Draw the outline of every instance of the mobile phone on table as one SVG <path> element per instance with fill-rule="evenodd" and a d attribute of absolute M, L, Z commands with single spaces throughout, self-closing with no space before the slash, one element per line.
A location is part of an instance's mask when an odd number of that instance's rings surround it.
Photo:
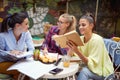
<path fill-rule="evenodd" d="M 54 75 L 59 73 L 64 70 L 61 68 L 56 68 L 51 70 L 50 69 L 49 73 L 54 74 Z"/>

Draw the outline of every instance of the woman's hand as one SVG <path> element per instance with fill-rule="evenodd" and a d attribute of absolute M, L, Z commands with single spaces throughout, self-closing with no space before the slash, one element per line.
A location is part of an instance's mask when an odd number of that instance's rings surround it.
<path fill-rule="evenodd" d="M 44 55 L 48 54 L 48 51 L 46 46 L 43 51 L 42 49 L 42 51 Z"/>
<path fill-rule="evenodd" d="M 73 41 L 69 40 L 67 43 L 68 47 L 73 51 L 76 53 L 78 53 L 79 50 L 78 49 L 76 45 Z"/>
<path fill-rule="evenodd" d="M 43 55 L 48 54 L 48 52 L 47 45 L 45 44 L 43 44 L 44 49 L 42 50 L 43 54 Z"/>
<path fill-rule="evenodd" d="M 60 35 L 55 34 L 57 35 L 53 35 L 52 38 L 53 39 L 54 39 Z"/>
<path fill-rule="evenodd" d="M 9 52 L 14 55 L 19 55 L 24 53 L 21 51 L 16 50 L 13 50 Z"/>
<path fill-rule="evenodd" d="M 72 50 L 81 58 L 83 62 L 87 64 L 88 62 L 87 56 L 86 58 L 83 54 L 82 54 L 80 50 L 79 51 L 75 43 L 69 40 L 67 43 L 67 44 L 71 50 Z"/>
<path fill-rule="evenodd" d="M 73 50 L 69 49 L 68 48 L 67 55 L 68 55 L 72 57 L 74 54 Z"/>

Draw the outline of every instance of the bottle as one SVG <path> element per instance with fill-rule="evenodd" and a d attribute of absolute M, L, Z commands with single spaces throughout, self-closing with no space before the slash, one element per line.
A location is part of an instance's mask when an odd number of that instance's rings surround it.
<path fill-rule="evenodd" d="M 34 60 L 39 60 L 40 50 L 39 49 L 35 49 L 34 52 L 33 56 Z"/>

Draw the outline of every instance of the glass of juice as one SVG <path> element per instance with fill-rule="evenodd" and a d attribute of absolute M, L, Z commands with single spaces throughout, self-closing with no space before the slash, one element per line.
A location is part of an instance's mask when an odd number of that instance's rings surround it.
<path fill-rule="evenodd" d="M 69 67 L 70 65 L 70 56 L 66 55 L 64 55 L 63 58 L 63 66 L 65 67 Z"/>

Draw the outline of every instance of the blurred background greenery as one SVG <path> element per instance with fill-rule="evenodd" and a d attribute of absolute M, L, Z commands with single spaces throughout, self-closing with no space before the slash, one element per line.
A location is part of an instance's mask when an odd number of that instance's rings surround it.
<path fill-rule="evenodd" d="M 48 22 L 52 24 L 56 25 L 57 19 L 61 14 L 67 12 L 76 16 L 77 20 L 79 20 L 80 16 L 88 12 L 93 13 L 93 15 L 96 15 L 96 9 L 97 1 L 98 1 L 98 5 L 96 25 L 96 32 L 102 36 L 108 38 L 112 38 L 110 37 L 116 36 L 120 37 L 120 5 L 119 6 L 120 0 L 4 0 L 0 0 L 0 4 L 3 4 L 0 7 L 4 7 L 2 8 L 5 10 L 3 10 L 0 8 L 0 19 L 4 18 L 6 14 L 13 14 L 14 12 L 25 11 L 30 10 L 28 9 L 33 8 L 33 13 L 36 13 L 36 7 L 47 7 L 49 8 L 49 12 L 47 14 L 44 18 L 43 21 Z M 30 23 L 31 28 L 30 26 L 31 29 L 34 24 L 33 21 L 31 18 L 29 19 L 31 24 Z M 3 5 L 8 4 L 5 6 Z M 1 21 L 2 23 L 2 20 Z"/>

